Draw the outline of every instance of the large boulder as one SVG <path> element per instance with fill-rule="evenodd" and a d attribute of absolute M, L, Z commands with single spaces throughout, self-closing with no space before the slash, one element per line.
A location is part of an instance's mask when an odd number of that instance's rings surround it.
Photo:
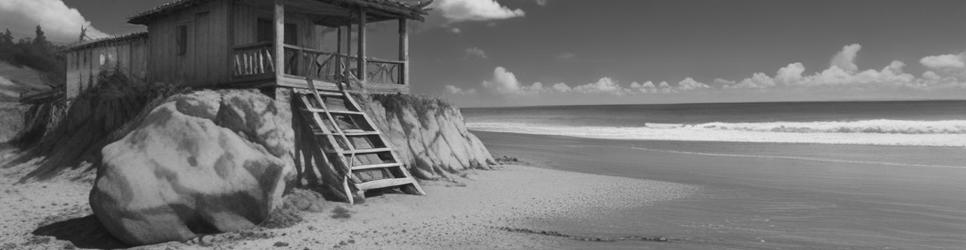
<path fill-rule="evenodd" d="M 256 91 L 225 90 L 221 91 L 201 91 L 188 94 L 172 96 L 149 113 L 134 130 L 122 139 L 103 148 L 103 158 L 94 187 L 91 192 L 90 203 L 96 216 L 112 235 L 127 243 L 136 245 L 185 240 L 204 234 L 242 230 L 257 225 L 266 219 L 271 211 L 280 205 L 286 182 L 294 177 L 294 167 L 289 152 L 294 140 L 288 109 L 279 109 L 272 99 Z"/>
<path fill-rule="evenodd" d="M 465 128 L 464 121 L 459 109 L 436 99 L 406 95 L 358 95 L 357 99 L 379 128 L 387 137 L 399 154 L 403 161 L 413 166 L 412 171 L 417 177 L 432 179 L 451 175 L 467 169 L 485 168 L 494 163 L 492 156 L 479 139 Z"/>

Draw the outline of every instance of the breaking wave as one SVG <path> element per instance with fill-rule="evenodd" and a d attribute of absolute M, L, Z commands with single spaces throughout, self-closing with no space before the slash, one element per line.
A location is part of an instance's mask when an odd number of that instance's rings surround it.
<path fill-rule="evenodd" d="M 786 143 L 858 144 L 867 145 L 959 146 L 966 146 L 966 120 L 921 121 L 881 119 L 877 120 L 801 122 L 761 122 L 739 123 L 716 122 L 693 124 L 643 124 L 637 127 L 581 126 L 573 126 L 549 124 L 510 122 L 468 122 L 469 129 L 480 131 L 550 135 L 605 139 L 640 140 L 703 141 L 767 142 Z"/>
<path fill-rule="evenodd" d="M 877 119 L 879 120 L 850 121 L 846 122 L 772 122 L 750 123 L 726 123 L 718 122 L 699 124 L 694 126 L 711 129 L 768 132 L 816 133 L 876 133 L 899 134 L 966 134 L 966 120 L 928 121 L 917 121 L 895 120 Z"/>

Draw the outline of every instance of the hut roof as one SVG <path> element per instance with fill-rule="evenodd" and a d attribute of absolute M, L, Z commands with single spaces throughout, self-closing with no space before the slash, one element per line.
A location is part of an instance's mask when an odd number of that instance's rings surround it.
<path fill-rule="evenodd" d="M 373 9 L 377 9 L 401 17 L 418 20 L 422 20 L 427 13 L 425 9 L 433 0 L 414 2 L 416 3 L 405 2 L 402 0 L 314 0 L 316 1 L 344 7 L 363 7 Z M 173 0 L 149 10 L 141 12 L 129 18 L 129 23 L 136 24 L 145 24 L 154 19 L 165 15 L 169 13 L 201 4 L 212 0 Z"/>
<path fill-rule="evenodd" d="M 147 32 L 137 32 L 128 34 L 115 36 L 104 38 L 81 42 L 68 46 L 66 50 L 71 51 L 101 46 L 111 44 L 121 43 L 141 39 L 145 39 L 149 36 Z"/>

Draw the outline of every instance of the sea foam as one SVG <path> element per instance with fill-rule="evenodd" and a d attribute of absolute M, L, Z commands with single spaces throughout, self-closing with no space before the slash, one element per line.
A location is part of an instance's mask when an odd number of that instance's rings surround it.
<path fill-rule="evenodd" d="M 481 131 L 568 136 L 586 138 L 630 140 L 712 141 L 842 144 L 934 146 L 957 146 L 966 147 L 966 120 L 920 121 L 879 119 L 879 120 L 811 122 L 767 122 L 735 123 L 717 122 L 694 124 L 645 124 L 635 127 L 584 126 L 573 126 L 550 124 L 507 122 L 469 122 L 468 129 Z"/>

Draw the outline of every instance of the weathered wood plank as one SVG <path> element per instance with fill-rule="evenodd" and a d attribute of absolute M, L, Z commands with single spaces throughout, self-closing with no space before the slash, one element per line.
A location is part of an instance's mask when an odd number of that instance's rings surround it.
<path fill-rule="evenodd" d="M 366 8 L 358 8 L 358 18 L 359 22 L 358 29 L 357 34 L 358 32 L 358 46 L 357 77 L 360 81 L 365 82 L 366 80 L 366 75 L 368 71 L 366 69 L 366 51 L 366 25 L 367 27 L 366 18 Z"/>
<path fill-rule="evenodd" d="M 274 22 L 275 35 L 274 39 L 275 57 L 275 79 L 281 79 L 285 71 L 284 41 L 285 33 L 284 27 L 285 21 L 285 8 L 284 4 L 285 0 L 274 0 Z"/>

